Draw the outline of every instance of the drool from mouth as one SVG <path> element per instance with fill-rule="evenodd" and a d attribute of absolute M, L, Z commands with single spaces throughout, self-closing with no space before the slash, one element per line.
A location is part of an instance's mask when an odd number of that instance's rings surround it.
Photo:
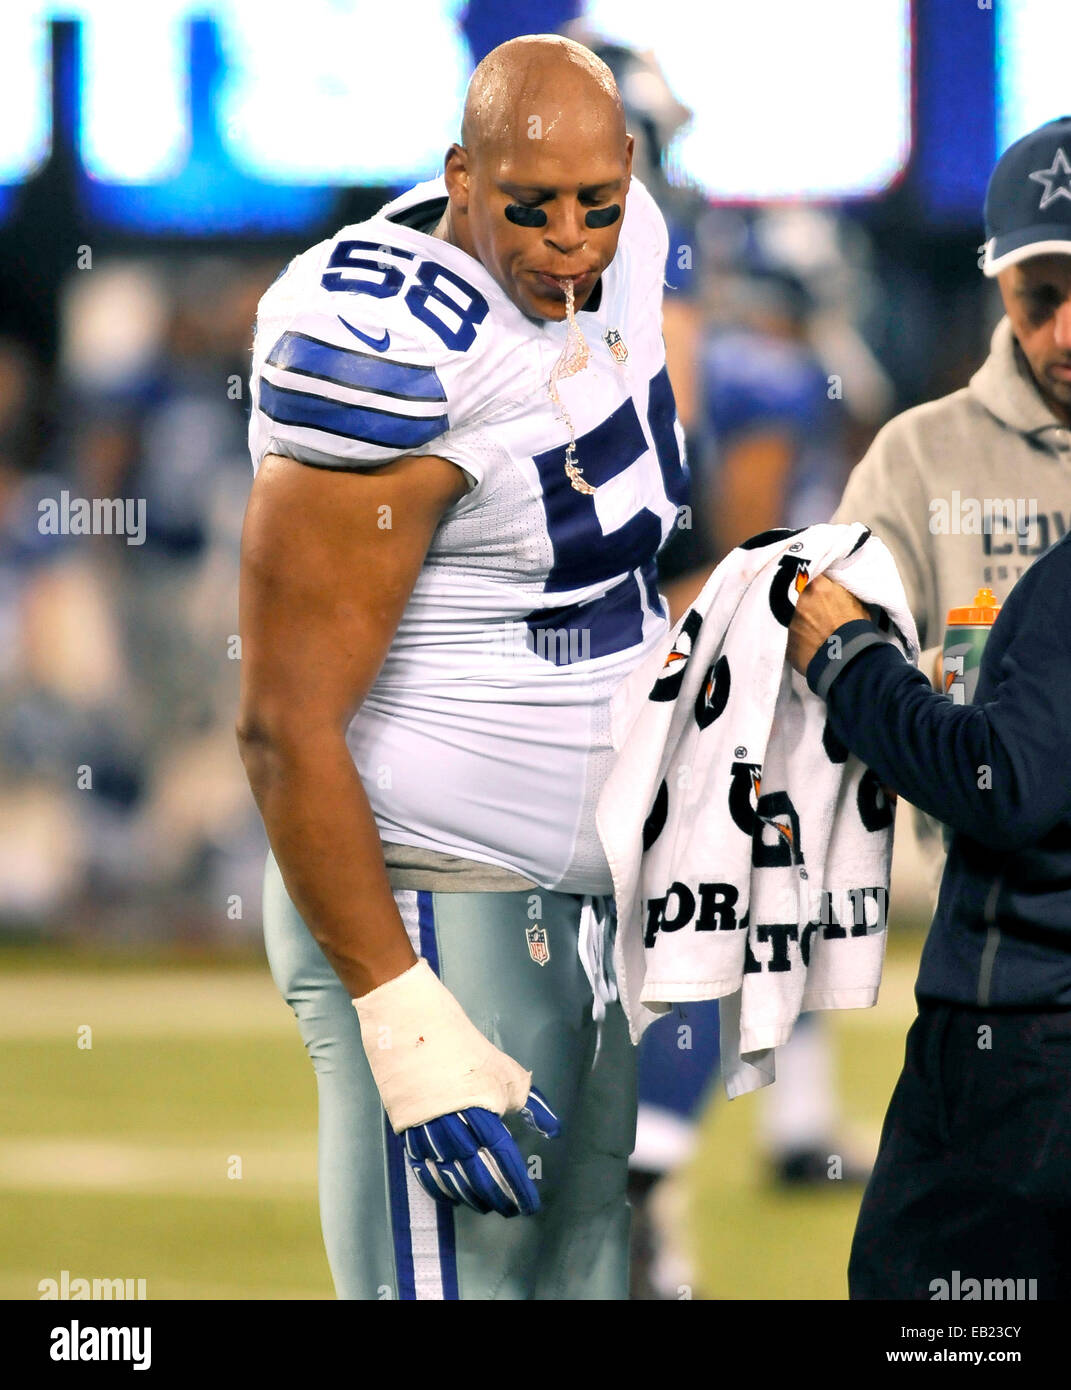
<path fill-rule="evenodd" d="M 590 349 L 576 320 L 574 288 L 572 279 L 567 279 L 563 282 L 568 332 L 562 351 L 551 370 L 549 381 L 549 393 L 569 431 L 570 437 L 566 452 L 565 471 L 573 488 L 579 492 L 589 495 L 595 492 L 596 488 L 583 479 L 581 468 L 576 465 L 576 448 L 575 431 L 571 416 L 561 400 L 557 382 L 562 378 L 574 375 L 586 367 L 590 358 Z"/>

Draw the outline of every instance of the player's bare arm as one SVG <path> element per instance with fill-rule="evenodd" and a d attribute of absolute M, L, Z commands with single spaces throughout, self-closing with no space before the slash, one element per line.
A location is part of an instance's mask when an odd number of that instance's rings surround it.
<path fill-rule="evenodd" d="M 441 458 L 405 456 L 363 475 L 312 467 L 269 453 L 257 473 L 243 532 L 240 601 L 243 666 L 238 733 L 242 756 L 287 893 L 357 1006 L 365 1052 L 392 1127 L 407 1136 L 407 1155 L 419 1183 L 440 1200 L 464 1202 L 478 1212 L 531 1213 L 539 1208 L 539 1197 L 500 1114 L 521 1109 L 528 1123 L 550 1137 L 558 1131 L 558 1120 L 531 1082 L 531 1074 L 478 1031 L 410 943 L 392 892 L 374 814 L 346 743 L 346 732 L 384 662 L 442 514 L 467 490 L 463 471 Z"/>
<path fill-rule="evenodd" d="M 442 513 L 465 492 L 465 477 L 455 465 L 434 457 L 403 457 L 365 475 L 314 468 L 271 454 L 264 459 L 253 488 L 243 531 L 240 590 L 240 625 L 243 658 L 238 737 L 244 765 L 289 894 L 348 991 L 356 998 L 400 974 L 417 962 L 392 896 L 374 816 L 345 740 L 346 729 L 380 669 Z"/>

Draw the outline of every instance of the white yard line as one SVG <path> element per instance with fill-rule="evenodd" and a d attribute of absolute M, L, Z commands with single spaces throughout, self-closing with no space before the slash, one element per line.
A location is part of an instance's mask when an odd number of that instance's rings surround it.
<path fill-rule="evenodd" d="M 265 964 L 263 971 L 154 970 L 142 972 L 15 972 L 0 978 L 0 1039 L 46 1039 L 73 1038 L 78 1028 L 88 1023 L 96 1037 L 283 1035 L 297 1032 L 293 1015 L 277 991 Z"/>
<path fill-rule="evenodd" d="M 0 1189 L 29 1192 L 52 1191 L 205 1196 L 316 1197 L 316 1146 L 314 1134 L 299 1143 L 288 1133 L 275 1139 L 258 1136 L 255 1145 L 236 1143 L 231 1150 L 224 1145 L 164 1145 L 88 1139 L 79 1137 L 0 1139 Z M 232 1155 L 241 1158 L 241 1177 L 228 1177 L 229 1170 L 237 1170 Z"/>

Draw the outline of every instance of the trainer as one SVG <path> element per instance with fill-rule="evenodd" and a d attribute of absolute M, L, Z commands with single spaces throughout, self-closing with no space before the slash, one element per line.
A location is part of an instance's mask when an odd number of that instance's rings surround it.
<path fill-rule="evenodd" d="M 885 641 L 866 610 L 840 587 L 820 577 L 803 590 L 789 634 L 789 659 L 827 704 L 832 732 L 895 790 L 954 831 L 916 986 L 918 1016 L 908 1035 L 904 1067 L 889 1106 L 874 1172 L 863 1199 L 849 1265 L 851 1298 L 922 1299 L 941 1297 L 956 1279 L 1000 1280 L 1003 1297 L 1071 1297 L 1071 768 L 1071 615 L 1071 537 L 1065 537 L 1032 564 L 1010 591 L 985 648 L 974 705 L 961 707 L 939 693 Z M 986 274 L 998 275 L 1008 318 L 993 351 L 1007 357 L 1006 400 L 1018 407 L 1017 421 L 984 420 L 981 403 L 967 399 L 943 420 L 946 448 L 973 448 L 985 433 L 1048 463 L 1045 440 L 1067 436 L 1071 410 L 1071 119 L 1049 123 L 1008 150 L 995 169 L 987 198 Z M 1028 409 L 1037 427 L 1023 430 Z"/>
<path fill-rule="evenodd" d="M 885 425 L 851 476 L 833 520 L 865 522 L 889 547 L 898 566 L 923 649 L 919 666 L 929 674 L 943 642 L 948 609 L 969 604 L 978 588 L 988 586 L 1002 603 L 1032 562 L 1060 538 L 1071 523 L 1071 340 L 1058 310 L 1071 283 L 1067 236 L 1071 227 L 1071 117 L 1046 123 L 1010 147 L 999 160 L 990 179 L 985 205 L 986 241 L 980 268 L 998 283 L 1005 314 L 994 329 L 989 356 L 963 389 L 903 412 Z M 918 813 L 912 818 L 935 898 L 944 862 L 944 843 L 939 825 Z"/>

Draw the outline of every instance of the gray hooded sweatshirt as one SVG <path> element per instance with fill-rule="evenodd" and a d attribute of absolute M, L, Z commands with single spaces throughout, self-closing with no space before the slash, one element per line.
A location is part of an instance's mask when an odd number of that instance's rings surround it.
<path fill-rule="evenodd" d="M 1030 564 L 1071 528 L 1071 429 L 1056 419 L 1039 392 L 1006 316 L 993 331 L 989 356 L 964 389 L 909 410 L 887 422 L 852 473 L 833 521 L 863 521 L 888 545 L 898 567 L 924 650 L 919 665 L 929 676 L 936 651 L 943 645 L 948 609 L 971 604 L 977 590 L 986 585 L 1001 603 Z M 944 844 L 940 824 L 916 809 L 915 826 L 935 897 L 944 863 Z"/>

